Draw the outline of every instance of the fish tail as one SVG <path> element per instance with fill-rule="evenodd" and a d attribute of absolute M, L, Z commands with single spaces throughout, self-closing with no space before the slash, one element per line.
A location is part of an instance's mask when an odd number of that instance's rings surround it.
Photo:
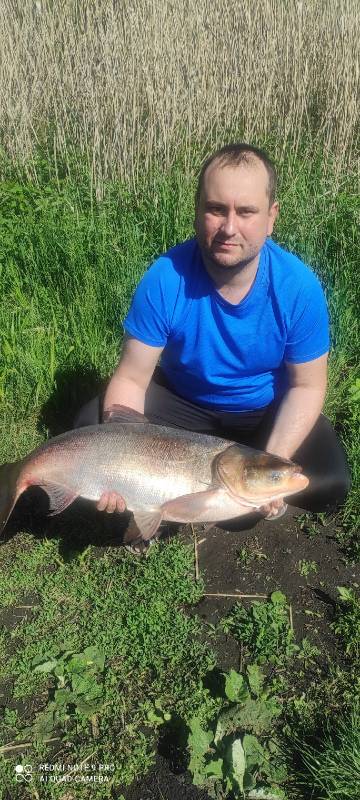
<path fill-rule="evenodd" d="M 22 461 L 0 465 L 0 536 L 5 526 L 19 496 L 22 493 L 23 489 L 19 489 L 18 480 L 22 462 Z"/>

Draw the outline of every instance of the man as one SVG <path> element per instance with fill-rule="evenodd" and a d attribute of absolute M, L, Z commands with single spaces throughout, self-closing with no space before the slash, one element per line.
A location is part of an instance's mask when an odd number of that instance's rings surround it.
<path fill-rule="evenodd" d="M 294 460 L 302 466 L 310 481 L 308 489 L 296 497 L 295 503 L 311 510 L 323 510 L 344 500 L 349 486 L 349 478 L 344 452 L 328 420 L 321 414 L 326 388 L 329 341 L 326 304 L 320 283 L 309 268 L 270 239 L 279 208 L 275 198 L 276 175 L 274 165 L 263 151 L 246 143 L 224 146 L 205 162 L 199 176 L 195 213 L 195 238 L 173 248 L 155 262 L 140 281 L 124 324 L 126 335 L 120 362 L 107 388 L 102 413 L 105 420 L 112 405 L 125 405 L 145 414 L 151 421 L 218 435 Z M 124 501 L 115 495 L 104 494 L 98 504 L 99 510 L 124 510 Z M 281 499 L 263 508 L 268 517 L 281 516 L 286 507 Z"/>

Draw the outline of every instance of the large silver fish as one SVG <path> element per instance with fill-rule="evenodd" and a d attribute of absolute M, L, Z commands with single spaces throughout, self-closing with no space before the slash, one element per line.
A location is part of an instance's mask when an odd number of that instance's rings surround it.
<path fill-rule="evenodd" d="M 42 487 L 49 496 L 51 514 L 57 514 L 64 510 L 79 496 L 96 502 L 104 492 L 115 492 L 124 498 L 128 510 L 133 512 L 134 518 L 126 540 L 138 538 L 149 539 L 154 535 L 163 520 L 185 523 L 192 522 L 216 522 L 236 518 L 271 501 L 303 490 L 310 482 L 293 462 L 212 436 L 151 424 L 140 414 L 123 409 L 122 416 L 123 420 L 77 429 L 53 438 L 18 462 L 0 466 L 0 533 L 4 528 L 18 498 L 29 487 L 35 485 Z"/>

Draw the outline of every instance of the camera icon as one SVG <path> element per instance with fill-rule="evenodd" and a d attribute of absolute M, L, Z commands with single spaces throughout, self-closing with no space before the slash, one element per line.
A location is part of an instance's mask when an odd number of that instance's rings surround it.
<path fill-rule="evenodd" d="M 32 765 L 28 764 L 22 765 L 24 764 L 17 764 L 15 767 L 15 780 L 19 783 L 30 783 L 32 779 L 32 775 L 33 769 Z"/>

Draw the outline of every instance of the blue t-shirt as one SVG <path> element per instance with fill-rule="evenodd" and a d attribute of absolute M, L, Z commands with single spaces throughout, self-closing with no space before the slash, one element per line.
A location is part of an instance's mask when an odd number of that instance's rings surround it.
<path fill-rule="evenodd" d="M 175 393 L 199 405 L 221 411 L 246 411 L 261 408 L 283 395 L 288 387 L 285 362 L 300 363 L 316 359 L 329 350 L 328 316 L 323 290 L 316 276 L 300 259 L 284 250 L 269 238 L 262 248 L 255 280 L 249 292 L 238 305 L 232 304 L 222 297 L 205 269 L 196 239 L 192 239 L 174 247 L 157 259 L 144 275 L 135 292 L 124 326 L 128 334 L 149 345 L 165 348 L 161 358 L 161 367 Z"/>

